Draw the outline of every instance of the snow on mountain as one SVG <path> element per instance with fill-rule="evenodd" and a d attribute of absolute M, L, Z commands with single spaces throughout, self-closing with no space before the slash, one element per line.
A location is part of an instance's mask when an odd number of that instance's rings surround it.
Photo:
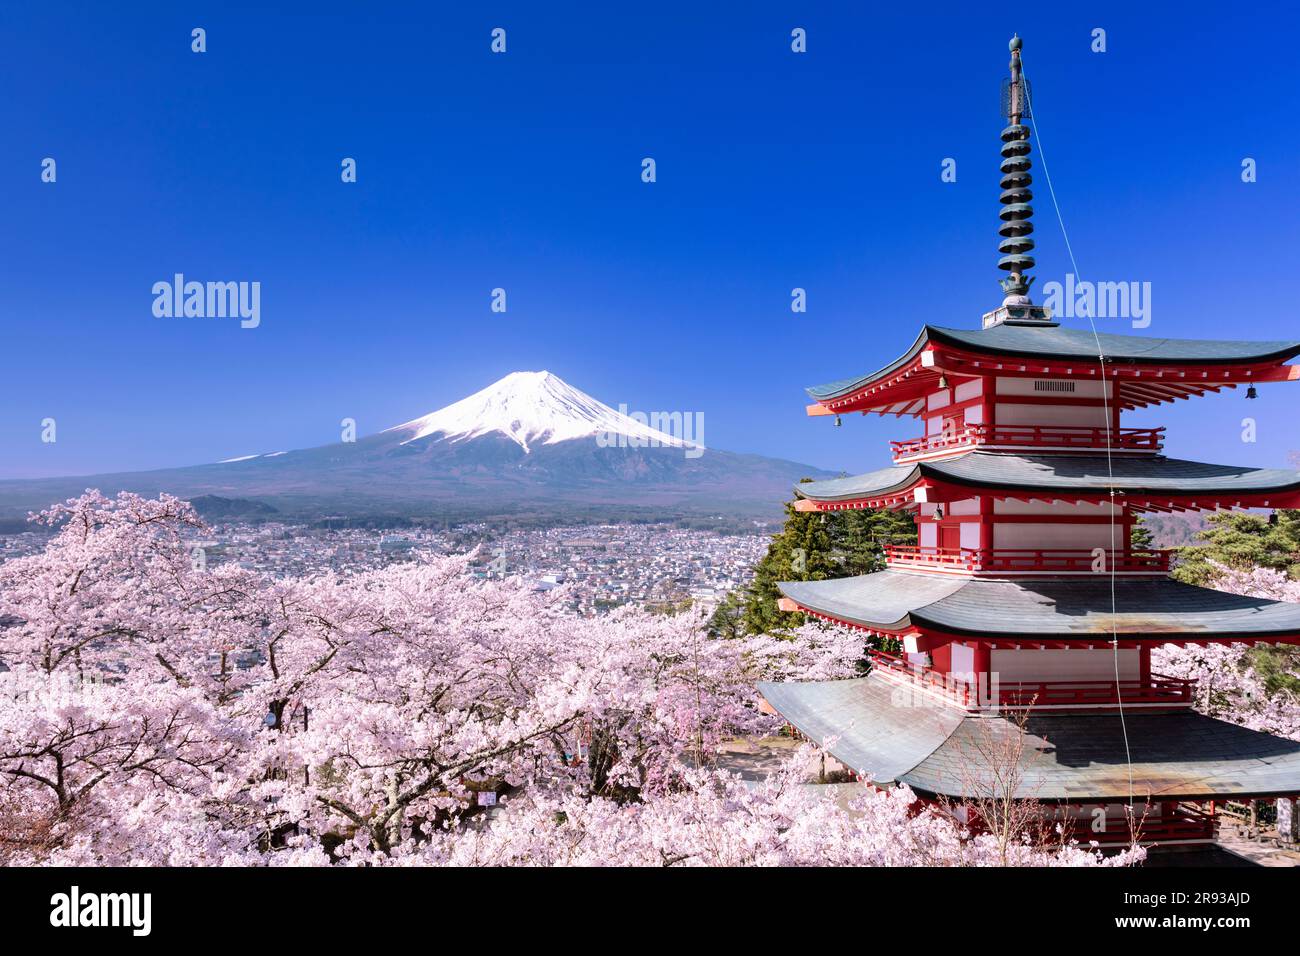
<path fill-rule="evenodd" d="M 275 458 L 287 454 L 286 450 L 265 454 L 255 454 L 239 456 L 218 461 L 217 464 L 227 464 L 252 460 L 262 458 Z"/>
<path fill-rule="evenodd" d="M 385 433 L 408 432 L 401 445 L 439 434 L 442 440 L 458 442 L 496 433 L 502 434 L 518 444 L 527 454 L 532 447 L 600 436 L 625 436 L 636 441 L 633 447 L 657 446 L 680 447 L 690 444 L 617 411 L 573 387 L 548 371 L 528 372 L 513 372 L 479 392 L 420 418 L 386 429 Z"/>

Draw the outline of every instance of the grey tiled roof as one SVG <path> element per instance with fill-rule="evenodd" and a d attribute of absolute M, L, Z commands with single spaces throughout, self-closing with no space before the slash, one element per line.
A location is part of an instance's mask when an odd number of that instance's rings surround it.
<path fill-rule="evenodd" d="M 993 764 L 1008 765 L 1017 757 L 1020 770 L 1016 796 L 1035 800 L 1091 802 L 1126 800 L 1129 794 L 1129 759 L 1131 755 L 1133 796 L 1139 801 L 1285 795 L 1300 792 L 1300 743 L 1264 734 L 1191 712 L 1126 714 L 1128 748 L 1118 715 L 1066 715 L 1031 717 L 1024 724 L 1024 747 L 1017 746 L 1018 724 L 999 716 L 975 716 L 914 696 L 874 674 L 864 679 L 836 682 L 760 684 L 760 693 L 793 725 L 849 767 L 879 783 L 905 783 L 924 795 L 973 796 L 986 786 Z"/>
<path fill-rule="evenodd" d="M 796 495 L 818 501 L 849 500 L 876 493 L 905 488 L 920 476 L 919 466 L 906 464 L 887 467 L 860 475 L 842 478 L 800 483 L 795 486 Z"/>
<path fill-rule="evenodd" d="M 1283 361 L 1300 353 L 1300 341 L 1263 341 L 1178 339 L 1099 333 L 1096 339 L 1090 330 L 1063 328 L 1057 325 L 1039 327 L 1004 324 L 985 329 L 955 329 L 926 325 L 907 353 L 878 371 L 809 388 L 808 393 L 816 400 L 836 398 L 854 391 L 906 364 L 931 340 L 985 353 L 1046 359 L 1097 360 L 1098 340 L 1107 361 L 1116 364 L 1250 364 L 1269 361 Z"/>
<path fill-rule="evenodd" d="M 1006 579 L 969 578 L 891 570 L 855 577 L 821 581 L 780 583 L 780 591 L 804 607 L 849 623 L 893 630 L 919 625 L 961 635 L 1055 639 L 1094 639 L 1118 632 L 1129 638 L 1164 642 L 1181 635 L 1237 635 L 1257 637 L 1300 633 L 1300 604 L 1237 595 L 1162 578 L 1118 578 L 1113 584 L 1114 610 L 1112 614 L 1112 583 L 1106 574 L 1054 579 Z"/>
<path fill-rule="evenodd" d="M 875 782 L 882 783 L 896 782 L 926 756 L 934 752 L 961 724 L 964 713 L 952 707 L 922 698 L 914 702 L 919 706 L 902 709 L 896 705 L 897 687 L 873 675 L 862 679 L 809 683 L 759 683 L 759 692 L 784 718 L 817 745 L 826 747 L 845 765 L 861 772 L 868 767 Z"/>
<path fill-rule="evenodd" d="M 1118 714 L 1029 717 L 1024 726 L 1024 749 L 1010 745 L 1021 731 L 1016 724 L 1002 717 L 968 717 L 944 742 L 901 779 L 925 792 L 955 794 L 990 776 L 993 767 L 1019 750 L 1020 781 L 1017 796 L 1046 801 L 1127 800 L 1131 757 L 1133 795 L 1138 799 L 1210 799 L 1244 795 L 1269 796 L 1292 794 L 1300 790 L 1300 743 L 1255 731 L 1192 712 L 1160 714 L 1132 713 L 1125 715 L 1128 748 Z"/>
<path fill-rule="evenodd" d="M 865 575 L 823 581 L 783 582 L 778 585 L 783 594 L 805 607 L 854 623 L 893 629 L 907 627 L 911 622 L 912 614 L 958 592 L 968 583 L 970 579 L 950 575 L 918 574 L 895 571 L 881 571 Z"/>
<path fill-rule="evenodd" d="M 1106 456 L 1018 456 L 976 452 L 964 456 L 923 466 L 930 473 L 963 483 L 1032 489 L 1058 488 L 1104 490 L 1113 487 L 1132 492 L 1266 492 L 1300 488 L 1300 471 L 1221 465 L 1155 456 L 1114 456 L 1108 468 Z"/>
<path fill-rule="evenodd" d="M 803 483 L 794 486 L 797 495 L 817 501 L 851 500 L 902 490 L 923 477 L 985 488 L 1093 493 L 1113 488 L 1132 494 L 1226 494 L 1271 493 L 1300 489 L 1300 471 L 1213 464 L 1155 456 L 1114 456 L 1108 464 L 1106 456 L 1043 455 L 1027 456 L 975 451 L 955 458 L 909 465 L 898 465 L 847 478 Z"/>
<path fill-rule="evenodd" d="M 1107 361 L 1141 363 L 1213 363 L 1236 364 L 1288 358 L 1300 353 L 1300 340 L 1253 341 L 1245 340 L 1182 339 L 1147 336 L 1123 335 L 1101 332 L 1095 336 L 1090 329 L 1074 329 L 1057 326 L 1040 327 L 1003 324 L 984 329 L 960 329 L 926 326 L 932 339 L 983 351 L 992 351 L 1002 354 L 1069 359 L 1097 358 L 1099 342 Z"/>

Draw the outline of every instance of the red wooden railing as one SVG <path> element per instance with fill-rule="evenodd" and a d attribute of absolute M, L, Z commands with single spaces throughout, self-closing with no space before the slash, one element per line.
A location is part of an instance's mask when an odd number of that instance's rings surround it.
<path fill-rule="evenodd" d="M 1089 549 L 974 549 L 888 544 L 883 546 L 889 566 L 942 568 L 999 573 L 1056 572 L 1093 572 L 1096 555 Z M 1103 571 L 1161 573 L 1169 572 L 1172 549 L 1143 551 L 1118 550 L 1106 553 Z"/>
<path fill-rule="evenodd" d="M 952 680 L 950 676 L 937 671 L 930 667 L 916 664 L 898 656 L 874 649 L 868 649 L 868 656 L 873 669 L 880 669 L 896 677 L 905 679 L 935 691 L 964 706 L 971 705 L 975 696 L 967 683 Z"/>
<path fill-rule="evenodd" d="M 913 439 L 894 441 L 890 442 L 892 455 L 895 461 L 905 458 L 951 449 L 968 447 L 980 443 L 979 426 L 966 426 L 958 429 L 947 429 L 935 434 Z"/>
<path fill-rule="evenodd" d="M 1146 845 L 1194 841 L 1209 841 L 1214 839 L 1218 823 L 1216 815 L 1193 804 L 1182 803 L 1171 807 L 1166 805 L 1160 818 L 1142 817 L 1141 807 L 1137 808 L 1134 826 L 1139 843 Z M 1125 821 L 1118 821 L 1104 834 L 1090 833 L 1088 826 L 1080 826 L 1073 835 L 1081 844 L 1094 840 L 1102 845 L 1124 845 L 1130 842 L 1133 835 Z"/>
<path fill-rule="evenodd" d="M 1144 807 L 1140 804 L 1134 808 L 1135 817 L 1132 823 L 1125 819 L 1108 818 L 1106 830 L 1099 832 L 1092 829 L 1090 814 L 1064 819 L 1048 817 L 1044 820 L 1049 826 L 1044 828 L 1047 843 L 1054 842 L 1055 823 L 1064 824 L 1064 837 L 1085 845 L 1093 841 L 1103 846 L 1124 846 L 1130 844 L 1135 836 L 1141 845 L 1164 844 L 1195 841 L 1202 842 L 1214 839 L 1218 821 L 1214 813 L 1188 803 L 1171 804 L 1165 803 L 1159 817 L 1153 815 L 1156 811 L 1153 807 L 1144 814 Z"/>
<path fill-rule="evenodd" d="M 1012 709 L 1093 709 L 1115 705 L 1161 705 L 1173 707 L 1191 707 L 1195 698 L 1197 682 L 1154 673 L 1142 680 L 1100 681 L 1074 680 L 986 683 L 978 690 L 971 687 L 966 681 L 882 651 L 871 649 L 867 652 L 873 668 L 897 678 L 908 680 L 923 688 L 933 691 L 966 708 L 993 707 Z"/>
<path fill-rule="evenodd" d="M 1191 804 L 1180 804 L 1171 809 L 1167 809 L 1161 819 L 1155 820 L 1149 818 L 1139 821 L 1137 826 L 1139 841 L 1144 844 L 1191 840 L 1210 840 L 1214 838 L 1217 825 L 1216 815 Z"/>
<path fill-rule="evenodd" d="M 1043 425 L 1034 426 L 971 424 L 915 439 L 890 442 L 894 460 L 977 445 L 1080 450 L 1103 449 L 1107 448 L 1108 430 L 1100 427 Z M 1152 428 L 1122 428 L 1109 430 L 1109 445 L 1112 449 L 1158 451 L 1162 448 L 1164 427 Z"/>

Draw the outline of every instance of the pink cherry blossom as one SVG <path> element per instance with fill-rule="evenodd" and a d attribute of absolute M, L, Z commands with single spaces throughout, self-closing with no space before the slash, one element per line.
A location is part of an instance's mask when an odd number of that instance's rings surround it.
<path fill-rule="evenodd" d="M 0 862 L 16 864 L 171 865 L 877 865 L 1094 864 L 1101 860 L 1090 848 L 1014 846 L 1010 860 L 936 810 L 923 810 L 906 789 L 810 787 L 806 752 L 765 781 L 741 781 L 715 764 L 723 741 L 776 731 L 780 720 L 759 711 L 754 684 L 765 679 L 832 679 L 854 675 L 863 651 L 860 634 L 812 625 L 781 637 L 709 639 L 704 620 L 693 611 L 667 617 L 626 609 L 592 620 L 565 611 L 565 595 L 472 576 L 468 557 L 431 556 L 369 572 L 274 579 L 227 565 L 207 570 L 191 551 L 205 527 L 185 501 L 87 493 L 38 516 L 58 529 L 43 552 L 0 564 Z"/>
<path fill-rule="evenodd" d="M 1210 644 L 1204 647 L 1192 645 L 1185 647 L 1167 645 L 1152 652 L 1152 666 L 1154 670 L 1177 677 L 1198 680 L 1197 710 L 1257 730 L 1300 741 L 1300 699 L 1283 689 L 1270 695 L 1254 668 L 1247 646 L 1243 644 Z M 1247 596 L 1300 603 L 1300 582 L 1270 568 L 1256 568 L 1247 572 L 1220 566 L 1212 584 L 1216 589 Z"/>

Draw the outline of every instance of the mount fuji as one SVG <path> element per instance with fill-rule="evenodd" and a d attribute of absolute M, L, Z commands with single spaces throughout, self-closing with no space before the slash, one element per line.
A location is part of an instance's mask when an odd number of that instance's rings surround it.
<path fill-rule="evenodd" d="M 694 444 L 643 424 L 581 392 L 548 371 L 511 373 L 492 385 L 460 401 L 415 420 L 385 430 L 384 434 L 405 435 L 402 445 L 432 436 L 454 442 L 500 434 L 518 443 L 525 453 L 532 453 L 530 445 L 549 445 L 580 439 L 614 438 L 614 444 L 683 448 Z"/>
<path fill-rule="evenodd" d="M 247 513 L 308 520 L 325 516 L 470 519 L 477 516 L 520 514 L 607 517 L 686 513 L 775 518 L 800 477 L 830 477 L 830 472 L 789 461 L 705 448 L 702 424 L 695 415 L 647 416 L 619 412 L 548 372 L 513 372 L 484 389 L 436 411 L 359 439 L 306 449 L 242 455 L 212 464 L 152 471 L 50 479 L 0 480 L 0 518 L 14 519 L 95 486 L 108 495 L 124 489 L 151 496 L 161 492 L 212 502 L 223 517 Z"/>

